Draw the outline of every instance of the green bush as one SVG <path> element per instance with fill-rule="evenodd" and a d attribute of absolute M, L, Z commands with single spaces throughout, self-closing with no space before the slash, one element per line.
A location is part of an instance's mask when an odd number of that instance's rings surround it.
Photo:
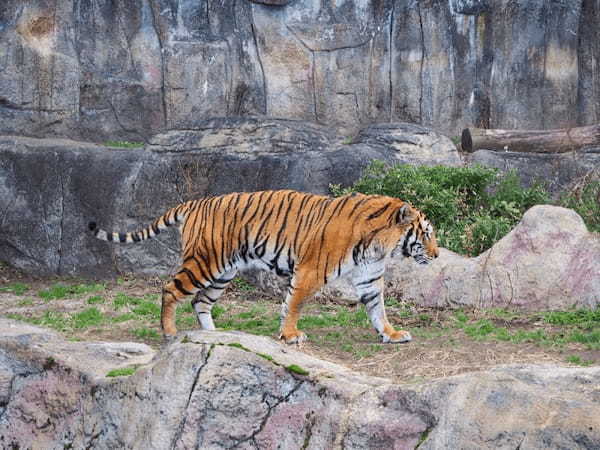
<path fill-rule="evenodd" d="M 570 190 L 562 195 L 560 199 L 560 205 L 575 210 L 584 220 L 587 226 L 590 231 L 600 232 L 600 172 L 585 177 Z"/>
<path fill-rule="evenodd" d="M 541 185 L 536 184 L 529 188 L 522 188 L 516 173 L 501 174 L 495 169 L 477 166 L 471 167 L 418 167 L 407 165 L 388 166 L 375 160 L 367 169 L 362 178 L 349 188 L 331 187 L 333 195 L 342 195 L 354 191 L 369 194 L 380 194 L 396 197 L 409 202 L 424 212 L 435 226 L 439 245 L 461 254 L 476 255 L 486 250 L 511 230 L 527 209 L 536 204 L 549 203 L 550 197 Z"/>

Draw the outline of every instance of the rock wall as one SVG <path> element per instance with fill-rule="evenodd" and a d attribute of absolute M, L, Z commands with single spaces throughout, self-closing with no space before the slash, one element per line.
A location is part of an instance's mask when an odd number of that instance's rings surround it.
<path fill-rule="evenodd" d="M 367 128 L 352 144 L 337 136 L 327 128 L 300 121 L 241 119 L 228 118 L 203 121 L 195 131 L 173 131 L 155 136 L 145 148 L 132 149 L 114 148 L 66 140 L 7 137 L 0 136 L 0 260 L 34 274 L 109 276 L 121 271 L 150 274 L 169 273 L 177 267 L 180 251 L 176 230 L 141 245 L 112 245 L 95 239 L 86 229 L 91 220 L 108 229 L 136 229 L 151 222 L 170 208 L 189 199 L 238 191 L 254 191 L 268 189 L 294 189 L 317 193 L 329 193 L 329 183 L 352 184 L 372 159 L 417 164 L 460 164 L 458 153 L 450 139 L 415 125 L 397 124 Z"/>
<path fill-rule="evenodd" d="M 497 128 L 555 128 L 600 122 L 600 0 L 392 0 L 300 1 L 132 0 L 124 3 L 107 0 L 4 0 L 0 6 L 0 133 L 42 137 L 53 136 L 99 141 L 114 139 L 143 140 L 160 131 L 193 127 L 209 117 L 261 115 L 308 120 L 337 128 L 348 136 L 370 123 L 403 121 L 424 124 L 454 136 L 466 125 Z"/>
<path fill-rule="evenodd" d="M 146 449 L 243 448 L 363 449 L 368 448 L 410 449 L 497 448 L 547 449 L 552 448 L 587 449 L 600 448 L 599 368 L 563 368 L 555 366 L 501 367 L 493 370 L 409 385 L 401 381 L 363 376 L 338 365 L 322 361 L 264 337 L 222 332 L 190 332 L 185 339 L 155 352 L 143 344 L 65 341 L 53 332 L 0 318 L 0 447 L 5 448 L 142 448 Z M 137 367 L 133 376 L 107 378 L 110 370 Z M 295 364 L 303 374 L 287 368 Z"/>

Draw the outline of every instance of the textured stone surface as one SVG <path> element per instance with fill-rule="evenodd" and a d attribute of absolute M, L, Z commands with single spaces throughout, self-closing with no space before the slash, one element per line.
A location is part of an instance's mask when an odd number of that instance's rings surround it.
<path fill-rule="evenodd" d="M 134 229 L 149 223 L 169 208 L 189 199 L 232 192 L 288 188 L 317 193 L 327 193 L 330 182 L 349 185 L 359 177 L 363 168 L 373 159 L 394 162 L 460 164 L 457 151 L 449 140 L 429 130 L 401 124 L 388 125 L 378 133 L 379 142 L 350 144 L 327 128 L 302 121 L 228 118 L 208 120 L 198 124 L 197 130 L 172 131 L 153 137 L 145 149 L 117 149 L 67 140 L 0 137 L 0 259 L 32 273 L 104 276 L 119 272 L 168 273 L 176 268 L 179 252 L 178 233 L 174 230 L 139 246 L 108 245 L 93 238 L 86 230 L 88 222 L 94 219 L 101 226 L 114 229 Z"/>
<path fill-rule="evenodd" d="M 69 342 L 48 331 L 0 318 L 0 445 L 4 448 L 133 448 L 157 449 L 172 448 L 347 448 L 351 449 L 380 448 L 411 449 L 421 442 L 421 448 L 434 449 L 460 448 L 591 449 L 600 446 L 599 368 L 574 369 L 551 366 L 506 367 L 413 385 L 402 385 L 400 381 L 364 376 L 332 363 L 324 362 L 264 337 L 222 332 L 190 332 L 187 338 L 155 352 L 142 344 Z M 133 376 L 113 378 L 105 377 L 110 369 L 138 366 Z M 305 375 L 294 374 L 285 368 L 293 363 L 309 372 Z"/>
<path fill-rule="evenodd" d="M 392 266 L 389 278 L 405 299 L 424 305 L 437 306 L 514 307 L 534 310 L 565 309 L 572 307 L 594 307 L 600 303 L 600 237 L 587 231 L 582 219 L 574 211 L 554 206 L 535 206 L 525 213 L 521 222 L 507 235 L 487 251 L 475 258 L 466 258 L 445 250 L 433 264 L 420 270 L 409 261 Z"/>
<path fill-rule="evenodd" d="M 504 171 L 514 170 L 525 185 L 530 185 L 537 181 L 543 183 L 551 193 L 557 194 L 569 188 L 571 184 L 576 182 L 592 172 L 600 175 L 600 148 L 589 148 L 584 151 L 562 154 L 521 153 L 515 152 L 502 152 L 486 150 L 480 150 L 466 156 L 470 164 L 479 164 L 490 167 L 494 167 Z"/>
<path fill-rule="evenodd" d="M 438 259 L 427 266 L 420 266 L 413 261 L 400 256 L 392 260 L 388 265 L 385 276 L 388 293 L 419 305 L 438 307 L 457 307 L 468 306 L 485 308 L 496 307 L 520 308 L 533 310 L 566 309 L 573 307 L 596 307 L 600 302 L 600 235 L 588 232 L 580 216 L 574 211 L 558 207 L 542 205 L 531 208 L 516 227 L 489 250 L 474 258 L 464 257 L 443 248 Z M 251 273 L 251 280 L 265 290 L 283 297 L 286 287 L 285 282 L 267 273 Z M 352 302 L 358 301 L 350 281 L 342 279 L 324 288 L 320 295 L 347 299 Z"/>
<path fill-rule="evenodd" d="M 101 141 L 111 139 L 145 140 L 157 131 L 192 126 L 210 117 L 263 115 L 308 120 L 339 128 L 343 134 L 351 135 L 373 122 L 398 121 L 420 123 L 456 136 L 467 125 L 497 128 L 555 128 L 600 122 L 600 30 L 600 0 L 452 0 L 430 1 L 398 0 L 348 0 L 341 2 L 273 0 L 236 1 L 190 0 L 131 0 L 126 3 L 103 0 L 62 0 L 57 2 L 4 0 L 0 8 L 0 133 L 65 137 Z"/>

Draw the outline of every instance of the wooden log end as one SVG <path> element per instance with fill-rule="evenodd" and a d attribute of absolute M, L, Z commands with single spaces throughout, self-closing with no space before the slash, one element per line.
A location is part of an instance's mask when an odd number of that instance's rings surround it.
<path fill-rule="evenodd" d="M 465 128 L 462 132 L 461 139 L 461 143 L 462 151 L 471 152 L 473 152 L 473 143 L 471 133 L 469 129 Z"/>

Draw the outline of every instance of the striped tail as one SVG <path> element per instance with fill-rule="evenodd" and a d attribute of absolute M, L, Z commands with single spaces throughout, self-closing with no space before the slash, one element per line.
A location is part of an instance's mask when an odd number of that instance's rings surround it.
<path fill-rule="evenodd" d="M 89 230 L 93 232 L 94 236 L 98 239 L 106 241 L 125 243 L 137 243 L 154 237 L 164 230 L 171 226 L 179 223 L 185 219 L 189 211 L 189 207 L 191 202 L 187 202 L 169 210 L 163 215 L 157 219 L 150 225 L 138 231 L 124 233 L 116 232 L 111 232 L 98 228 L 96 222 L 90 222 L 88 225 Z"/>

